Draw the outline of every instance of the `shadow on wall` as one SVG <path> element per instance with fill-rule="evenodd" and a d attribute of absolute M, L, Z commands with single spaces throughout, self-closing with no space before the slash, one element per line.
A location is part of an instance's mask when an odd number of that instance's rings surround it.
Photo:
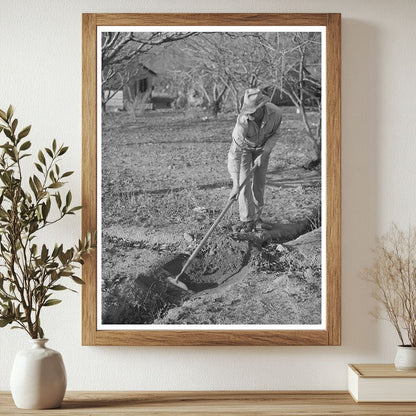
<path fill-rule="evenodd" d="M 379 177 L 379 159 L 380 145 L 379 136 L 381 127 L 380 112 L 380 83 L 387 80 L 380 80 L 380 29 L 363 21 L 352 19 L 342 19 L 342 213 L 342 331 L 343 335 L 342 344 L 348 354 L 373 357 L 378 353 L 381 342 L 374 319 L 369 314 L 374 304 L 370 296 L 371 290 L 367 283 L 359 276 L 362 269 L 370 264 L 372 257 L 371 249 L 374 245 L 378 229 L 378 200 L 380 188 Z"/>

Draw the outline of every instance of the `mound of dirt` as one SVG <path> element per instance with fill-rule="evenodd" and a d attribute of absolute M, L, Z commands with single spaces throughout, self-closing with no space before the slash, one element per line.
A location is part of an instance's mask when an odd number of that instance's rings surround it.
<path fill-rule="evenodd" d="M 231 276 L 235 274 L 243 268 L 249 261 L 251 254 L 251 243 L 248 241 L 241 241 L 233 238 L 231 234 L 225 230 L 220 230 L 213 239 L 209 240 L 189 266 L 185 273 L 181 278 L 191 291 L 198 292 L 210 288 L 216 287 L 220 285 Z M 188 257 L 186 256 L 178 256 L 174 261 L 165 265 L 164 268 L 172 272 L 173 275 L 177 275 L 180 271 Z M 197 237 L 196 241 L 201 240 Z M 194 250 L 194 247 L 189 248 Z"/>
<path fill-rule="evenodd" d="M 217 274 L 217 282 L 223 281 L 216 288 L 208 289 L 189 297 L 181 306 L 172 308 L 161 318 L 155 320 L 154 324 L 315 324 L 319 324 L 321 320 L 321 296 L 320 229 L 308 233 L 286 244 L 270 242 L 262 250 L 254 249 L 250 256 L 250 261 L 237 272 L 226 278 L 221 278 Z M 224 264 L 230 258 L 222 257 Z M 201 270 L 201 265 L 196 272 Z"/>

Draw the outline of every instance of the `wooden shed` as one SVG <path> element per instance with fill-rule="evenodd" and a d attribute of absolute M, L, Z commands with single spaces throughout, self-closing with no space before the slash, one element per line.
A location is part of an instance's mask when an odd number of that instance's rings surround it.
<path fill-rule="evenodd" d="M 157 75 L 156 73 L 147 67 L 141 64 L 134 65 L 136 66 L 128 71 L 132 74 L 128 79 L 127 83 L 123 82 L 123 76 L 115 76 L 108 82 L 103 85 L 103 92 L 105 97 L 111 97 L 107 102 L 106 109 L 110 111 L 126 109 L 126 103 L 130 102 L 134 102 L 136 98 L 148 100 L 150 109 L 151 107 L 151 101 L 154 79 Z"/>

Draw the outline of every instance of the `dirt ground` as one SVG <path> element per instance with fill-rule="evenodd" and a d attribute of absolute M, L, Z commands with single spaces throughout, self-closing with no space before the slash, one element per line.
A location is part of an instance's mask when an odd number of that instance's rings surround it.
<path fill-rule="evenodd" d="M 281 244 L 269 243 L 261 250 L 254 248 L 250 254 L 248 264 L 241 263 L 241 268 L 235 273 L 223 274 L 217 279 L 218 287 L 203 290 L 190 296 L 181 306 L 170 309 L 166 315 L 154 322 L 158 324 L 266 324 L 321 324 L 321 313 L 320 304 L 321 297 L 320 268 L 320 230 L 314 230 L 287 244 Z"/>
<path fill-rule="evenodd" d="M 274 150 L 270 161 L 265 200 L 264 219 L 274 227 L 271 231 L 254 233 L 247 236 L 234 233 L 232 227 L 238 220 L 237 203 L 233 206 L 200 254 L 191 265 L 183 280 L 194 293 L 187 293 L 169 284 L 166 277 L 178 274 L 183 264 L 226 204 L 231 185 L 226 166 L 226 160 L 235 118 L 232 114 L 210 119 L 198 115 L 159 110 L 146 113 L 133 122 L 123 113 L 104 116 L 102 141 L 102 265 L 103 323 L 112 324 L 243 324 L 307 324 L 320 322 L 321 292 L 320 218 L 321 176 L 319 171 L 301 168 L 310 159 L 303 126 L 293 108 L 285 108 L 282 126 L 282 137 Z"/>

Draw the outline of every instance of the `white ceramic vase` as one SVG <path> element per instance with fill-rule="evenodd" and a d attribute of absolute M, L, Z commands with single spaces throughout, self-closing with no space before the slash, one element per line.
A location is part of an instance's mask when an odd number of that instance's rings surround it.
<path fill-rule="evenodd" d="M 31 339 L 31 349 L 18 352 L 13 365 L 10 382 L 11 391 L 16 407 L 24 409 L 45 409 L 56 408 L 61 405 L 66 389 L 66 374 L 64 364 L 60 353 L 46 347 L 47 339 Z"/>
<path fill-rule="evenodd" d="M 397 370 L 402 371 L 416 371 L 416 347 L 406 346 L 398 346 L 396 355 L 394 363 Z"/>

